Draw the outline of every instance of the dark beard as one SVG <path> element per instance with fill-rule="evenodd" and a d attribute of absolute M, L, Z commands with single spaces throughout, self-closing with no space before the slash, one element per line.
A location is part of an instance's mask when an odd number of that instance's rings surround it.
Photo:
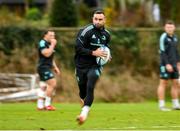
<path fill-rule="evenodd" d="M 104 26 L 97 24 L 99 25 L 95 24 L 95 27 L 98 29 L 102 29 Z"/>

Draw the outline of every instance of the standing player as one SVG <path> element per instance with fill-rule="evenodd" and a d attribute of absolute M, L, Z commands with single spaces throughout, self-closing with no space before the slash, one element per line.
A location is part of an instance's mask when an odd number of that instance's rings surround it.
<path fill-rule="evenodd" d="M 167 86 L 168 82 L 168 80 L 171 80 L 172 82 L 171 93 L 172 99 L 173 109 L 179 110 L 180 109 L 180 105 L 178 99 L 178 80 L 180 69 L 180 59 L 177 48 L 178 42 L 178 40 L 174 33 L 175 29 L 175 25 L 172 21 L 168 21 L 165 23 L 164 30 L 165 28 L 165 33 L 162 34 L 160 38 L 160 83 L 157 91 L 159 102 L 159 106 L 160 110 L 165 111 L 170 111 L 170 109 L 166 108 L 165 105 L 165 90 Z"/>
<path fill-rule="evenodd" d="M 80 124 L 81 124 L 85 121 L 87 117 L 94 98 L 94 91 L 95 85 L 101 73 L 102 67 L 97 64 L 96 61 L 96 57 L 100 56 L 101 57 L 105 57 L 107 56 L 106 52 L 103 51 L 98 48 L 105 45 L 107 47 L 110 41 L 110 36 L 109 32 L 105 29 L 104 24 L 105 26 L 105 16 L 103 11 L 99 10 L 93 13 L 93 23 L 80 30 L 77 37 L 75 49 L 75 56 L 76 76 L 79 88 L 79 93 L 81 101 L 83 104 L 82 110 L 80 114 L 77 119 L 79 123 Z"/>
<path fill-rule="evenodd" d="M 50 30 L 49 30 L 45 32 L 43 38 L 39 43 L 38 45 L 39 57 L 38 67 L 37 68 L 40 79 L 40 89 L 38 93 L 37 107 L 39 110 L 43 110 L 45 109 L 51 111 L 55 110 L 55 106 L 54 108 L 51 104 L 52 95 L 55 89 L 56 85 L 56 80 L 54 76 L 53 71 L 53 69 L 55 73 L 60 74 L 60 71 L 55 62 L 53 59 L 53 57 L 55 50 L 54 50 L 56 46 L 57 42 L 55 38 L 55 32 Z"/>

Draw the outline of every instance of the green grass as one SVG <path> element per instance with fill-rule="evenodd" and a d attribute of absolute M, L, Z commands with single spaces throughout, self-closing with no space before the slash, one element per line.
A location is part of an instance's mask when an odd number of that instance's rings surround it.
<path fill-rule="evenodd" d="M 126 129 L 131 130 L 157 130 L 162 129 L 180 130 L 180 111 L 176 111 L 164 112 L 159 111 L 157 107 L 157 103 L 152 102 L 140 103 L 118 104 L 94 103 L 89 116 L 87 120 L 83 125 L 79 126 L 75 120 L 76 116 L 80 113 L 80 105 L 73 103 L 74 104 L 68 103 L 56 103 L 57 111 L 36 111 L 36 103 L 0 103 L 0 130 L 12 130 L 10 129 L 19 130 L 64 130 L 62 129 L 71 130 L 85 130 L 83 129 L 92 130 L 116 130 L 120 129 L 122 130 Z M 170 106 L 170 103 L 167 104 Z"/>

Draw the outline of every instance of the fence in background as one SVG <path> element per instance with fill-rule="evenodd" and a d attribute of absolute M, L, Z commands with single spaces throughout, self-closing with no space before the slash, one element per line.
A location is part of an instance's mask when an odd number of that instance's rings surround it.
<path fill-rule="evenodd" d="M 32 100 L 37 98 L 37 97 L 38 83 L 37 85 L 38 79 L 37 74 L 22 74 L 4 73 L 0 73 L 0 101 L 13 101 L 28 100 Z"/>

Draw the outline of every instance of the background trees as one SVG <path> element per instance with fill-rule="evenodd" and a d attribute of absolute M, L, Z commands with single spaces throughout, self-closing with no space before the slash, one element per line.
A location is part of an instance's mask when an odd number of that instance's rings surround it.
<path fill-rule="evenodd" d="M 163 22 L 168 19 L 171 19 L 175 21 L 175 24 L 176 22 L 179 26 L 180 22 L 180 16 L 179 11 L 180 13 L 180 7 L 179 9 L 180 1 L 178 0 L 154 0 L 154 2 L 159 4 L 160 8 L 161 21 Z"/>
<path fill-rule="evenodd" d="M 72 0 L 67 0 L 61 1 L 63 0 L 54 0 L 54 3 L 53 1 L 52 6 L 50 14 L 50 25 L 56 27 L 60 27 L 64 26 L 68 27 L 77 26 L 78 19 L 77 16 L 77 12 L 75 6 L 75 5 Z"/>

